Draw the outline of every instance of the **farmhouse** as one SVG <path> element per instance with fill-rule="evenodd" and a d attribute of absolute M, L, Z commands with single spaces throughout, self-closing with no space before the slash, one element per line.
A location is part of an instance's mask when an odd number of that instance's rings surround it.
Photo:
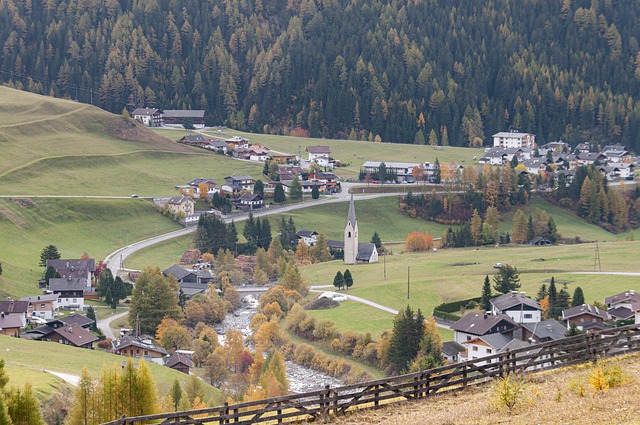
<path fill-rule="evenodd" d="M 511 292 L 494 298 L 490 300 L 493 315 L 498 316 L 504 314 L 509 316 L 515 323 L 535 323 L 540 322 L 542 309 L 537 301 L 516 292 Z"/>
<path fill-rule="evenodd" d="M 77 323 L 66 323 L 60 319 L 50 321 L 45 325 L 27 331 L 22 337 L 27 339 L 45 341 L 56 342 L 62 344 L 69 345 L 81 348 L 93 349 L 93 343 L 99 339 L 97 337 Z"/>
<path fill-rule="evenodd" d="M 17 315 L 10 315 L 0 311 L 0 335 L 13 336 L 19 335 L 22 330 L 26 325 L 26 321 L 21 317 Z"/>
<path fill-rule="evenodd" d="M 209 270 L 188 270 L 178 265 L 174 265 L 169 268 L 163 271 L 163 275 L 167 277 L 171 275 L 180 283 L 192 283 L 206 285 L 214 280 Z"/>
<path fill-rule="evenodd" d="M 566 327 L 557 321 L 555 320 L 547 320 L 536 323 L 525 323 L 521 326 L 523 327 L 522 340 L 526 341 L 539 342 L 539 343 L 558 340 L 564 338 L 567 331 Z"/>
<path fill-rule="evenodd" d="M 58 302 L 59 294 L 45 294 L 20 298 L 20 301 L 28 301 L 30 304 L 28 311 L 28 317 L 35 316 L 47 320 L 53 319 L 55 314 L 58 310 L 59 307 Z"/>
<path fill-rule="evenodd" d="M 186 144 L 188 144 L 201 147 L 206 147 L 210 146 L 210 142 L 201 135 L 186 135 L 179 139 L 179 142 Z"/>
<path fill-rule="evenodd" d="M 165 359 L 164 366 L 174 369 L 189 375 L 189 370 L 193 365 L 191 360 L 186 356 L 175 351 L 172 355 Z"/>
<path fill-rule="evenodd" d="M 125 356 L 138 358 L 142 357 L 149 358 L 161 358 L 168 354 L 166 350 L 152 341 L 151 337 L 145 337 L 125 336 L 112 342 L 112 347 L 116 354 Z"/>
<path fill-rule="evenodd" d="M 331 152 L 330 146 L 322 146 L 318 145 L 316 146 L 310 146 L 306 147 L 306 151 L 308 154 L 308 161 L 313 162 L 318 162 L 319 159 L 329 159 Z"/>
<path fill-rule="evenodd" d="M 92 282 L 94 278 L 96 266 L 94 259 L 85 259 L 70 259 L 48 260 L 46 262 L 46 267 L 53 266 L 62 279 L 69 278 L 83 280 L 84 291 L 90 291 L 92 287 Z"/>
<path fill-rule="evenodd" d="M 298 241 L 301 240 L 308 246 L 310 247 L 315 245 L 317 241 L 318 232 L 312 230 L 308 230 L 302 229 L 297 231 L 296 235 L 298 239 Z"/>
<path fill-rule="evenodd" d="M 0 301 L 0 313 L 2 313 L 6 316 L 11 316 L 20 317 L 23 322 L 26 323 L 30 306 L 30 302 L 25 300 L 16 301 L 12 300 L 8 300 L 4 301 Z"/>
<path fill-rule="evenodd" d="M 640 323 L 640 295 L 634 290 L 630 290 L 605 298 L 604 302 L 608 309 L 608 311 L 612 318 L 618 320 L 629 320 L 634 319 L 636 324 Z"/>
<path fill-rule="evenodd" d="M 493 135 L 493 147 L 518 148 L 535 148 L 535 135 L 528 133 L 521 133 L 513 131 L 509 132 L 500 132 Z"/>
<path fill-rule="evenodd" d="M 84 299 L 85 281 L 82 279 L 67 277 L 69 278 L 51 278 L 49 281 L 49 290 L 54 294 L 58 295 L 58 303 L 60 307 L 67 308 L 84 309 Z"/>
<path fill-rule="evenodd" d="M 168 200 L 166 205 L 168 210 L 172 213 L 175 214 L 182 212 L 187 216 L 194 214 L 195 207 L 195 203 L 193 199 L 188 196 L 182 195 L 180 196 L 172 197 Z"/>
<path fill-rule="evenodd" d="M 586 304 L 582 304 L 582 305 L 570 308 L 562 311 L 562 318 L 566 324 L 568 330 L 574 323 L 579 330 L 583 330 L 587 325 L 596 324 L 601 324 L 605 321 L 610 319 L 609 315 L 606 311 L 602 310 L 597 307 Z"/>
<path fill-rule="evenodd" d="M 204 117 L 205 115 L 205 110 L 164 110 L 164 124 L 175 124 L 182 125 L 187 119 L 191 119 L 193 125 L 203 126 L 205 123 Z"/>
<path fill-rule="evenodd" d="M 498 333 L 491 333 L 473 338 L 470 340 L 463 342 L 463 345 L 467 347 L 467 360 L 476 360 L 509 350 L 525 347 L 529 345 L 528 343 L 517 339 L 514 339 L 504 334 Z M 485 362 L 474 363 L 480 365 L 491 363 L 491 358 Z"/>
<path fill-rule="evenodd" d="M 232 138 L 223 140 L 228 144 L 229 149 L 230 148 L 243 148 L 248 149 L 249 147 L 249 140 L 245 138 L 242 138 L 237 136 L 233 136 Z"/>
<path fill-rule="evenodd" d="M 466 315 L 453 324 L 451 328 L 454 332 L 454 341 L 461 344 L 474 338 L 494 333 L 502 333 L 508 336 L 513 336 L 513 332 L 519 326 L 507 315 L 501 315 L 497 316 L 490 314 L 483 314 L 471 312 Z"/>
<path fill-rule="evenodd" d="M 261 195 L 249 193 L 245 193 L 238 198 L 238 207 L 248 207 L 252 209 L 255 208 L 262 208 L 264 203 L 264 199 Z"/>
<path fill-rule="evenodd" d="M 150 127 L 159 127 L 164 125 L 164 116 L 163 111 L 153 108 L 136 108 L 132 113 L 132 117 L 136 120 Z"/>
<path fill-rule="evenodd" d="M 230 192 L 236 194 L 242 191 L 252 192 L 254 188 L 255 180 L 251 176 L 245 175 L 234 175 L 225 177 L 225 184 L 222 189 L 226 192 Z"/>
<path fill-rule="evenodd" d="M 279 164 L 293 164 L 297 162 L 299 158 L 295 155 L 285 154 L 272 154 L 274 153 L 270 154 L 270 159 L 275 162 Z"/>

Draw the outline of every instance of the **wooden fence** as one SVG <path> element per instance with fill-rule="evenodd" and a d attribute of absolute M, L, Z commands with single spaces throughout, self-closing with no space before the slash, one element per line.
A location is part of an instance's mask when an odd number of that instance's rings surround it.
<path fill-rule="evenodd" d="M 595 360 L 599 357 L 607 357 L 640 351 L 640 324 L 623 327 L 532 345 L 476 360 L 453 364 L 414 373 L 334 388 L 327 387 L 313 392 L 289 395 L 255 401 L 195 410 L 122 418 L 102 425 L 129 425 L 146 423 L 177 424 L 227 424 L 282 423 L 307 420 L 328 420 L 333 416 L 338 416 L 354 408 L 374 408 L 387 403 L 427 397 L 442 392 L 459 390 L 469 386 L 487 382 L 495 377 L 517 372 L 547 370 Z"/>

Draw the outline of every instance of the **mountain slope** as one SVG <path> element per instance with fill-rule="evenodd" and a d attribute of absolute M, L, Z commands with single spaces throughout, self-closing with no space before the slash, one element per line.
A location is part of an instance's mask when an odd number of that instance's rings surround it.
<path fill-rule="evenodd" d="M 640 105 L 640 49 L 637 38 L 640 26 L 640 3 L 603 0 L 443 1 L 433 0 L 290 0 L 286 3 L 274 0 L 211 0 L 139 1 L 48 0 L 40 8 L 27 1 L 5 0 L 0 5 L 1 79 L 22 89 L 92 102 L 117 113 L 124 107 L 155 105 L 164 108 L 204 108 L 211 123 L 226 122 L 243 130 L 287 132 L 296 127 L 309 131 L 312 136 L 374 138 L 403 143 L 430 141 L 465 146 L 498 131 L 514 128 L 537 133 L 541 142 L 558 139 L 599 142 L 618 141 L 636 149 L 639 145 Z"/>

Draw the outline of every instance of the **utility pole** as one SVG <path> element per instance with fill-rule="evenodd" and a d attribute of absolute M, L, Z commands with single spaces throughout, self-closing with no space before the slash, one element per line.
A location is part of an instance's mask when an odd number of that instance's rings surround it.
<path fill-rule="evenodd" d="M 410 297 L 410 265 L 408 265 L 407 283 L 407 298 L 409 301 Z"/>
<path fill-rule="evenodd" d="M 385 281 L 387 277 L 386 268 L 386 250 L 383 245 L 382 247 L 383 249 L 383 263 L 384 275 L 384 279 Z"/>
<path fill-rule="evenodd" d="M 601 264 L 600 257 L 599 246 L 597 242 L 596 243 L 595 251 L 594 264 L 594 272 L 601 272 Z"/>

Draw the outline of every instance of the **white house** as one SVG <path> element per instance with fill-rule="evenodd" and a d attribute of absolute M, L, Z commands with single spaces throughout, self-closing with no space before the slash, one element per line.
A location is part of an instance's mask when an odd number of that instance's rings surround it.
<path fill-rule="evenodd" d="M 509 336 L 513 334 L 513 331 L 519 326 L 507 315 L 503 315 L 497 316 L 485 313 L 485 314 L 470 312 L 451 326 L 451 329 L 454 330 L 454 341 L 461 344 L 474 338 L 492 333 L 503 333 Z"/>
<path fill-rule="evenodd" d="M 426 168 L 425 164 L 406 162 L 396 162 L 374 161 L 367 161 L 361 166 L 366 173 L 378 173 L 381 165 L 383 162 L 387 171 L 397 176 L 398 181 L 414 183 L 413 169 L 422 165 Z"/>
<path fill-rule="evenodd" d="M 498 316 L 502 314 L 506 314 L 516 323 L 536 323 L 541 321 L 541 315 L 542 309 L 537 301 L 516 292 L 506 293 L 490 300 L 493 315 Z"/>
<path fill-rule="evenodd" d="M 518 148 L 535 148 L 535 134 L 514 132 L 500 132 L 493 135 L 493 147 Z"/>
<path fill-rule="evenodd" d="M 308 154 L 308 161 L 312 162 L 316 161 L 320 158 L 330 158 L 331 150 L 329 146 L 322 146 L 318 145 L 316 146 L 310 146 L 306 147 L 306 151 Z"/>
<path fill-rule="evenodd" d="M 164 116 L 163 111 L 153 108 L 137 108 L 131 113 L 134 119 L 141 122 L 146 125 L 150 127 L 159 127 L 164 125 Z"/>
<path fill-rule="evenodd" d="M 72 278 L 51 278 L 49 281 L 49 290 L 54 294 L 59 295 L 58 302 L 59 307 L 64 308 L 84 309 L 84 282 L 82 279 Z"/>
<path fill-rule="evenodd" d="M 47 320 L 54 319 L 55 314 L 59 308 L 58 302 L 59 294 L 47 294 L 24 297 L 19 300 L 22 301 L 27 301 L 31 303 L 29 309 L 29 315 L 38 317 Z"/>
<path fill-rule="evenodd" d="M 301 238 L 303 242 L 308 246 L 313 246 L 317 243 L 317 239 L 318 233 L 312 230 L 308 230 L 302 229 L 298 231 L 297 231 L 296 235 L 300 241 Z"/>

